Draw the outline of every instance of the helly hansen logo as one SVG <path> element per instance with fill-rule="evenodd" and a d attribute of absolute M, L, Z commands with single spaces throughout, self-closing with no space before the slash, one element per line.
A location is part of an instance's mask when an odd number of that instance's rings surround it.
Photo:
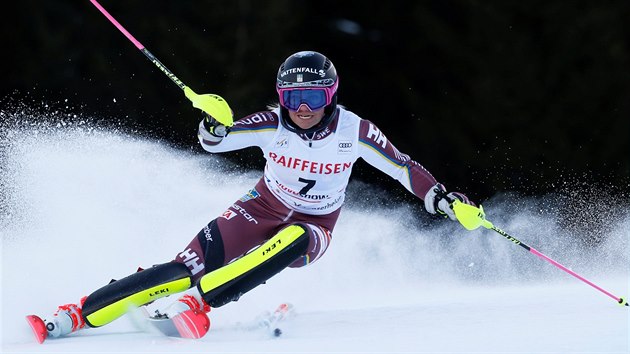
<path fill-rule="evenodd" d="M 381 145 L 382 148 L 385 149 L 387 144 L 387 139 L 383 133 L 377 128 L 372 124 L 370 124 L 367 136 L 368 139 L 372 139 L 376 144 Z"/>
<path fill-rule="evenodd" d="M 204 269 L 204 264 L 200 260 L 199 256 L 191 248 L 187 248 L 185 251 L 181 252 L 178 256 L 191 271 L 192 275 L 194 275 L 198 273 Z"/>

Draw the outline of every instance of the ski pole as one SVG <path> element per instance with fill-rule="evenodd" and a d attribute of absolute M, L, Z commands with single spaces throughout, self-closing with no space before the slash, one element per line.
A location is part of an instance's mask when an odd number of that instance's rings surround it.
<path fill-rule="evenodd" d="M 618 297 L 609 292 L 580 275 L 564 266 L 558 262 L 545 255 L 541 252 L 527 245 L 494 225 L 490 221 L 485 218 L 485 213 L 482 207 L 477 207 L 455 200 L 452 205 L 456 216 L 459 222 L 468 230 L 474 230 L 482 226 L 487 229 L 491 229 L 508 240 L 521 247 L 558 268 L 566 272 L 603 293 L 614 300 L 621 305 L 630 306 L 624 298 Z"/>
<path fill-rule="evenodd" d="M 90 0 L 93 5 L 135 45 L 154 65 L 175 83 L 178 87 L 184 91 L 185 95 L 192 103 L 194 107 L 200 109 L 208 114 L 224 125 L 229 127 L 233 125 L 233 120 L 232 111 L 226 101 L 218 95 L 210 94 L 204 94 L 200 95 L 196 93 L 179 79 L 132 35 L 111 15 L 95 0 Z"/>

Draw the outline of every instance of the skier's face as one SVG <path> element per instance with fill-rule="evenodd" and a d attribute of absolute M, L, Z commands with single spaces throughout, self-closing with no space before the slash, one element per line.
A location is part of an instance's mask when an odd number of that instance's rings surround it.
<path fill-rule="evenodd" d="M 302 129 L 308 129 L 318 124 L 322 120 L 324 113 L 325 107 L 315 111 L 311 111 L 309 107 L 305 104 L 303 104 L 295 111 L 289 110 L 289 115 L 293 123 L 297 126 Z"/>

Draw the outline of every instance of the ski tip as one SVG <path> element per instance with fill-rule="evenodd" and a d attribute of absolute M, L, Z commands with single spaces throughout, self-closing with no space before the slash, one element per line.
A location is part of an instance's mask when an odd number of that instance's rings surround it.
<path fill-rule="evenodd" d="M 34 333 L 35 337 L 39 344 L 43 343 L 47 337 L 48 333 L 46 329 L 46 326 L 43 320 L 39 317 L 35 315 L 29 315 L 25 317 L 27 321 Z"/>

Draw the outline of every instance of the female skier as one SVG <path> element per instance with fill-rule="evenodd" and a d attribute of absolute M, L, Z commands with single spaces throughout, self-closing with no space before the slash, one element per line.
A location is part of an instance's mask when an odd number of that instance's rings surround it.
<path fill-rule="evenodd" d="M 191 337 L 202 337 L 209 328 L 208 311 L 234 300 L 287 267 L 303 267 L 318 260 L 328 247 L 345 198 L 345 192 L 354 163 L 360 158 L 398 181 L 413 194 L 424 200 L 424 206 L 429 213 L 456 219 L 450 204 L 456 199 L 472 204 L 464 194 L 447 191 L 426 169 L 395 148 L 377 126 L 337 104 L 338 75 L 332 62 L 322 54 L 312 51 L 302 51 L 289 56 L 279 67 L 276 83 L 279 106 L 271 110 L 254 113 L 226 126 L 207 113 L 199 124 L 198 137 L 203 148 L 212 154 L 256 146 L 261 149 L 266 160 L 263 175 L 256 185 L 218 217 L 208 223 L 172 261 L 151 267 L 109 284 L 82 299 L 79 304 L 63 305 L 47 320 L 28 319 L 32 326 L 45 325 L 46 331 L 43 336 L 62 336 L 82 328 L 102 326 L 121 316 L 131 307 L 144 305 L 164 296 L 184 291 L 196 285 L 198 291 L 189 292 L 164 311 L 163 316 L 179 321 L 196 332 Z"/>

